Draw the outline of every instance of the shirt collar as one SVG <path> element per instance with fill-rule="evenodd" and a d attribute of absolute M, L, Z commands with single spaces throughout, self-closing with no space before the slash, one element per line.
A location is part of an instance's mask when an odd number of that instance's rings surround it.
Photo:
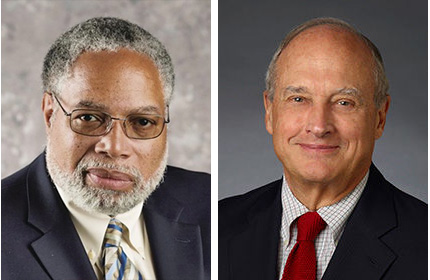
<path fill-rule="evenodd" d="M 320 208 L 316 211 L 326 223 L 333 236 L 335 244 L 337 244 L 348 218 L 358 201 L 368 180 L 369 170 L 360 182 L 352 191 L 339 201 L 334 204 Z M 283 224 L 287 225 L 286 229 L 290 229 L 291 225 L 296 219 L 310 210 L 299 201 L 292 193 L 284 174 L 283 179 L 283 183 L 281 193 L 281 197 L 283 212 Z M 290 230 L 286 230 L 281 233 L 288 242 L 290 242 Z"/>
<path fill-rule="evenodd" d="M 85 249 L 88 254 L 95 254 L 96 257 L 100 255 L 106 230 L 111 218 L 109 215 L 93 212 L 89 212 L 76 205 L 67 193 L 57 187 L 58 192 L 69 212 L 76 229 L 80 237 Z M 124 213 L 117 215 L 116 219 L 120 220 L 127 228 L 126 232 L 133 232 L 136 227 L 138 228 L 139 218 L 142 212 L 143 201 L 130 210 Z M 137 246 L 133 233 L 131 236 L 122 236 L 126 241 L 137 250 L 141 246 Z M 145 257 L 144 251 L 138 250 L 142 257 Z"/>
<path fill-rule="evenodd" d="M 347 220 L 355 207 L 363 191 L 368 179 L 369 171 L 360 182 L 353 190 L 342 199 L 336 203 L 325 207 L 323 207 L 317 210 L 318 213 L 323 219 L 327 224 L 333 235 L 334 243 L 335 241 L 336 246 L 344 229 Z"/>

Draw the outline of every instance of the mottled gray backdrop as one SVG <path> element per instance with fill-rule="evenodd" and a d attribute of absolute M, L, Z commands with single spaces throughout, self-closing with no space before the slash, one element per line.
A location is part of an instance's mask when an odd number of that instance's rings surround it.
<path fill-rule="evenodd" d="M 173 101 L 170 108 L 171 123 L 169 125 L 169 149 L 170 153 L 169 164 L 195 170 L 210 172 L 210 62 L 210 1 L 192 0 L 158 1 L 117 0 L 113 1 L 29 1 L 3 0 L 1 17 L 2 59 L 2 86 L 1 90 L 2 126 L 2 161 L 1 165 L 2 177 L 7 176 L 30 162 L 45 148 L 45 135 L 40 106 L 42 94 L 41 81 L 40 77 L 43 59 L 50 46 L 58 36 L 72 26 L 91 17 L 102 16 L 115 16 L 134 22 L 149 31 L 165 45 L 172 58 L 176 75 L 176 83 Z"/>
<path fill-rule="evenodd" d="M 262 93 L 264 89 L 264 75 L 273 53 L 284 36 L 295 26 L 311 18 L 325 16 L 338 17 L 347 21 L 359 29 L 376 44 L 382 53 L 391 87 L 390 92 L 392 99 L 384 135 L 377 141 L 374 157 L 374 162 L 388 180 L 401 189 L 427 202 L 427 91 L 427 0 L 397 1 L 388 0 L 374 1 L 365 0 L 357 1 L 333 0 L 329 1 L 308 0 L 304 1 L 258 1 L 236 0 L 234 1 L 219 1 L 219 168 L 219 198 L 245 192 L 281 177 L 282 173 L 281 165 L 274 154 L 270 135 L 266 132 L 264 124 L 264 111 Z"/>

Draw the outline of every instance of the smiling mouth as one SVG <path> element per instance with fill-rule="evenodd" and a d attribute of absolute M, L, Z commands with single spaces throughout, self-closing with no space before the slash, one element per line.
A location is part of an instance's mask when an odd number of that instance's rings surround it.
<path fill-rule="evenodd" d="M 313 144 L 309 144 L 299 143 L 298 145 L 303 149 L 307 151 L 321 153 L 330 153 L 336 151 L 341 147 L 337 145 L 331 145 Z"/>
<path fill-rule="evenodd" d="M 133 177 L 131 175 L 117 171 L 101 168 L 91 168 L 87 170 L 86 177 L 90 184 L 100 188 L 121 191 L 125 191 L 130 189 L 133 187 L 134 183 Z"/>

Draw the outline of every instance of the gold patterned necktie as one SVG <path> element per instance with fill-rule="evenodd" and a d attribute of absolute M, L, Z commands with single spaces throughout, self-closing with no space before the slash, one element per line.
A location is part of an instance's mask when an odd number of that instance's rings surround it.
<path fill-rule="evenodd" d="M 110 221 L 105 234 L 103 245 L 103 250 L 101 262 L 104 269 L 104 280 L 143 280 L 141 273 L 137 270 L 133 263 L 128 258 L 124 252 L 120 244 L 121 242 L 124 225 L 118 220 L 113 217 Z"/>

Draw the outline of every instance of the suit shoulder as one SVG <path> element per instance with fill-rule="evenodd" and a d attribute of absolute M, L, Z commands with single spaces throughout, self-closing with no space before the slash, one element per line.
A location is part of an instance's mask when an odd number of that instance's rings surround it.
<path fill-rule="evenodd" d="M 375 186 L 373 193 L 377 193 L 379 198 L 385 201 L 388 199 L 387 194 L 388 194 L 392 197 L 395 208 L 396 213 L 399 219 L 404 221 L 401 222 L 407 224 L 413 221 L 417 218 L 422 220 L 424 217 L 427 222 L 427 204 L 414 197 L 399 189 L 388 181 L 384 177 L 372 163 L 370 170 L 370 174 L 368 182 L 368 185 Z M 424 225 L 422 222 L 419 224 Z"/>
<path fill-rule="evenodd" d="M 29 165 L 2 180 L 1 208 L 2 228 L 8 229 L 12 228 L 17 231 L 19 227 L 19 233 L 15 233 L 14 238 L 7 238 L 9 237 L 2 238 L 2 245 L 8 246 L 8 244 L 16 240 L 18 236 L 26 232 L 26 223 L 28 207 L 27 179 L 29 172 Z"/>
<path fill-rule="evenodd" d="M 250 191 L 244 194 L 231 197 L 219 201 L 219 209 L 218 214 L 220 235 L 222 235 L 225 230 L 230 231 L 235 228 L 238 227 L 247 222 L 248 214 L 252 211 L 258 211 L 268 207 L 274 202 L 278 195 L 282 184 L 282 180 L 277 180 L 266 185 Z"/>
<path fill-rule="evenodd" d="M 1 183 L 2 193 L 6 193 L 10 191 L 11 188 L 16 188 L 16 187 L 25 185 L 29 167 L 28 165 L 20 170 L 14 173 L 3 179 L 2 179 Z"/>
<path fill-rule="evenodd" d="M 34 167 L 41 166 L 45 167 L 45 160 L 44 162 L 45 157 L 44 153 L 42 153 L 26 166 L 14 173 L 3 179 L 2 180 L 1 184 L 2 190 L 2 195 L 12 190 L 9 189 L 13 189 L 19 187 L 26 187 L 27 182 L 29 174 Z"/>
<path fill-rule="evenodd" d="M 278 180 L 273 182 L 272 182 L 263 186 L 252 190 L 244 194 L 239 195 L 226 198 L 219 201 L 219 207 L 220 211 L 223 210 L 233 210 L 237 208 L 240 209 L 246 209 L 251 207 L 261 200 L 272 199 L 281 185 L 283 180 Z"/>
<path fill-rule="evenodd" d="M 206 208 L 210 209 L 210 205 L 211 183 L 209 174 L 202 172 L 190 171 L 185 169 L 169 166 L 168 166 L 163 181 L 157 190 L 153 195 L 156 197 L 161 199 L 167 196 L 172 197 L 183 205 L 186 205 L 196 210 L 202 208 Z"/>
<path fill-rule="evenodd" d="M 176 196 L 180 198 L 182 194 L 187 195 L 191 192 L 195 196 L 210 196 L 210 192 L 211 178 L 208 173 L 192 171 L 172 166 L 168 166 L 165 174 L 164 179 L 163 185 L 169 186 L 170 191 L 174 192 Z"/>
<path fill-rule="evenodd" d="M 1 180 L 1 184 L 2 194 L 1 193 L 2 209 L 2 213 L 15 213 L 23 208 L 18 207 L 26 205 L 27 195 L 27 179 L 29 168 L 29 166 L 27 166 L 22 169 L 11 175 Z"/>
<path fill-rule="evenodd" d="M 399 215 L 404 216 L 412 216 L 418 219 L 425 218 L 427 221 L 427 214 L 428 204 L 408 194 L 403 191 L 392 185 L 391 184 L 393 191 L 393 195 L 396 206 L 398 210 Z M 419 223 L 422 224 L 424 223 Z"/>
<path fill-rule="evenodd" d="M 171 178 L 174 179 L 176 183 L 188 183 L 191 181 L 195 184 L 201 184 L 205 185 L 210 184 L 210 174 L 203 172 L 194 171 L 188 170 L 185 169 L 172 166 L 168 166 L 167 169 L 165 178 L 168 180 Z"/>
<path fill-rule="evenodd" d="M 389 279 L 405 279 L 408 277 L 412 279 L 424 279 L 423 277 L 427 275 L 427 257 L 428 253 L 427 248 L 428 237 L 427 218 L 427 204 L 395 187 L 390 184 L 396 217 L 395 226 L 391 230 L 380 238 L 397 256 L 386 276 Z"/>

